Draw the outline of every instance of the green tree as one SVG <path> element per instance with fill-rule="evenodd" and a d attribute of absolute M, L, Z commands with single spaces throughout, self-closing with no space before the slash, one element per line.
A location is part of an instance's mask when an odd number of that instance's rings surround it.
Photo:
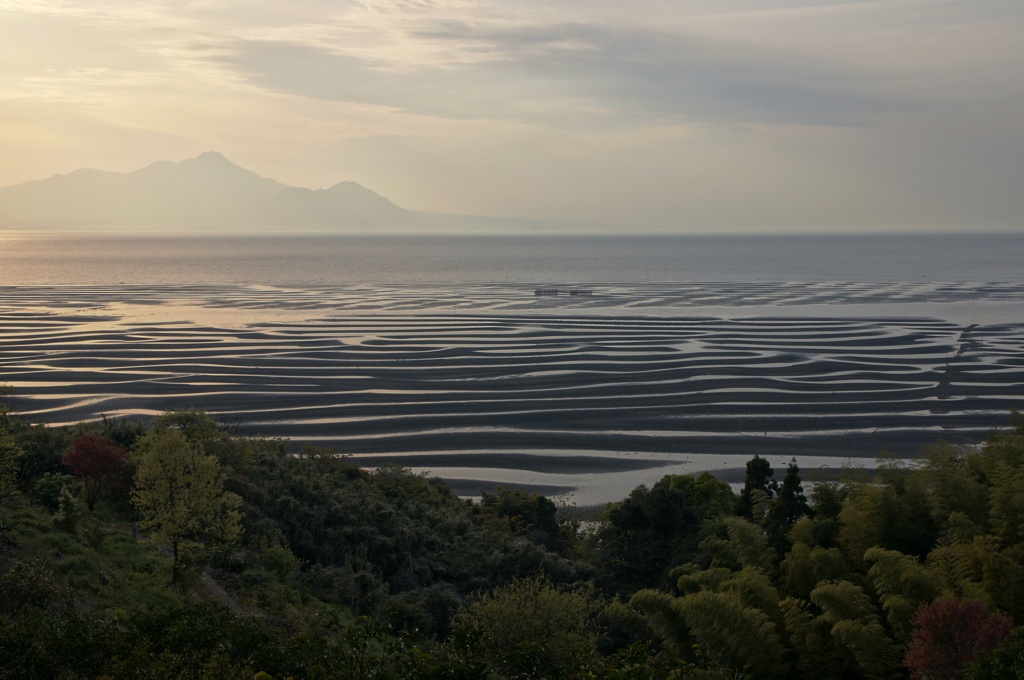
<path fill-rule="evenodd" d="M 780 586 L 786 594 L 806 601 L 817 584 L 823 581 L 846 579 L 849 572 L 845 559 L 837 548 L 810 547 L 806 542 L 796 540 L 780 565 Z"/>
<path fill-rule="evenodd" d="M 64 485 L 60 492 L 58 502 L 58 507 L 53 517 L 55 526 L 61 530 L 72 534 L 76 532 L 80 515 L 75 497 L 68 487 Z"/>
<path fill-rule="evenodd" d="M 650 489 L 640 485 L 622 502 L 609 504 L 605 513 L 605 520 L 596 535 L 598 560 L 605 572 L 616 585 L 631 592 L 643 586 L 660 585 L 669 568 L 691 559 L 695 551 L 698 535 L 704 523 L 727 514 L 736 500 L 727 483 L 717 480 L 707 472 L 697 477 L 690 475 L 666 475 Z"/>
<path fill-rule="evenodd" d="M 166 412 L 153 419 L 152 429 L 158 431 L 177 430 L 194 446 L 208 447 L 224 438 L 215 421 L 203 409 L 193 408 L 187 408 Z"/>
<path fill-rule="evenodd" d="M 554 545 L 559 537 L 560 529 L 557 517 L 558 509 L 554 502 L 542 495 L 519 489 L 509 489 L 499 485 L 493 494 L 483 493 L 479 505 L 480 509 L 508 519 L 513 529 L 518 533 L 529 536 L 548 546 Z"/>
<path fill-rule="evenodd" d="M 9 426 L 9 432 L 14 438 L 15 443 L 23 452 L 19 459 L 19 484 L 23 490 L 32 488 L 41 476 L 47 473 L 60 473 L 64 471 L 61 465 L 61 458 L 73 439 L 72 428 L 64 427 L 49 427 L 41 423 L 31 425 L 11 419 Z"/>
<path fill-rule="evenodd" d="M 993 534 L 999 538 L 1003 546 L 1010 547 L 1024 542 L 1024 468 L 1014 469 L 1004 463 L 996 466 L 997 473 L 990 488 L 990 522 Z"/>
<path fill-rule="evenodd" d="M 756 502 L 756 493 L 760 492 L 767 495 L 769 500 L 773 497 L 778 487 L 777 483 L 774 479 L 774 473 L 768 460 L 756 455 L 746 463 L 745 482 L 738 501 L 736 513 L 741 516 L 754 519 L 757 523 L 764 518 L 754 517 Z"/>
<path fill-rule="evenodd" d="M 726 592 L 718 593 L 705 590 L 678 598 L 654 590 L 643 590 L 633 596 L 630 602 L 647 614 L 652 627 L 662 639 L 666 650 L 673 654 L 691 656 L 695 641 L 714 665 L 732 670 L 734 675 L 747 672 L 756 678 L 787 678 L 789 669 L 784 660 L 784 647 L 775 625 L 767 614 L 756 607 L 746 605 L 740 592 Z"/>
<path fill-rule="evenodd" d="M 10 432 L 9 423 L 9 409 L 6 402 L 0 399 L 0 537 L 6 536 L 10 532 L 16 528 L 20 517 L 23 500 L 18 483 L 19 461 L 23 454 Z M 9 392 L 5 385 L 0 385 L 0 397 L 6 396 Z"/>
<path fill-rule="evenodd" d="M 1014 470 L 1024 467 L 1024 414 L 1012 409 L 1010 419 L 1011 430 L 996 430 L 991 433 L 984 446 L 983 454 L 984 458 L 983 467 L 990 478 L 993 477 L 994 467 L 1003 464 Z"/>
<path fill-rule="evenodd" d="M 985 483 L 985 473 L 982 468 L 983 458 L 974 448 L 962 445 L 956 446 L 942 441 L 924 448 L 924 461 L 919 475 L 924 479 L 929 492 L 934 520 L 940 527 L 945 528 L 951 515 L 957 512 L 979 527 L 987 528 L 988 519 L 989 491 Z"/>
<path fill-rule="evenodd" d="M 811 592 L 811 601 L 821 609 L 820 619 L 831 626 L 830 633 L 835 643 L 851 653 L 863 677 L 870 678 L 882 678 L 893 677 L 900 665 L 900 649 L 888 635 L 875 606 L 868 595 L 861 587 L 848 581 L 825 582 Z"/>
<path fill-rule="evenodd" d="M 812 510 L 816 519 L 828 519 L 837 520 L 849 493 L 849 487 L 838 482 L 830 481 L 816 482 L 811 492 Z"/>
<path fill-rule="evenodd" d="M 803 599 L 789 597 L 780 602 L 780 609 L 784 612 L 785 629 L 791 646 L 796 655 L 795 666 L 801 677 L 810 679 L 823 678 L 837 679 L 858 678 L 855 659 L 851 651 L 839 644 L 832 636 L 832 624 L 822 617 L 813 615 L 811 604 Z"/>
<path fill-rule="evenodd" d="M 847 500 L 839 517 L 840 528 L 839 544 L 850 564 L 858 568 L 864 567 L 863 556 L 869 548 L 877 546 L 915 556 L 926 556 L 928 551 L 934 547 L 938 532 L 932 517 L 930 504 L 919 480 L 900 477 L 894 485 L 885 484 L 859 487 Z"/>
<path fill-rule="evenodd" d="M 803 491 L 799 469 L 794 457 L 788 465 L 786 474 L 777 492 L 777 497 L 769 512 L 767 519 L 767 531 L 771 544 L 781 554 L 788 550 L 790 543 L 786 536 L 798 519 L 812 514 Z"/>
<path fill-rule="evenodd" d="M 1011 616 L 1017 625 L 1024 624 L 1024 548 L 1020 545 L 1001 549 L 998 539 L 990 535 L 977 537 L 974 542 L 974 554 L 980 562 L 981 584 L 990 601 L 1005 613 Z"/>
<path fill-rule="evenodd" d="M 199 447 L 205 454 L 214 456 L 224 468 L 243 469 L 252 461 L 254 445 L 260 440 L 251 440 L 241 437 L 233 437 L 221 429 L 217 422 L 203 410 L 198 408 L 186 408 L 167 412 L 153 419 L 153 431 L 178 430 L 194 446 Z"/>
<path fill-rule="evenodd" d="M 739 517 L 725 517 L 714 524 L 712 533 L 699 544 L 700 549 L 711 558 L 711 566 L 722 567 L 739 570 L 745 567 L 753 567 L 767 574 L 771 574 L 775 570 L 777 555 L 774 549 L 770 547 L 766 536 L 760 527 Z"/>
<path fill-rule="evenodd" d="M 928 604 L 940 594 L 937 579 L 916 558 L 897 552 L 875 547 L 866 551 L 865 560 L 872 565 L 868 572 L 868 577 L 882 605 L 890 629 L 899 643 L 906 644 L 910 640 L 915 612 L 923 605 Z"/>
<path fill-rule="evenodd" d="M 143 452 L 136 474 L 132 500 L 142 516 L 141 526 L 166 541 L 171 547 L 173 559 L 172 581 L 178 583 L 183 575 L 182 548 L 189 548 L 190 557 L 202 559 L 202 548 L 231 544 L 240 537 L 241 499 L 236 495 L 224 491 L 219 464 L 216 458 L 206 455 L 175 429 L 153 432 L 140 443 Z"/>
<path fill-rule="evenodd" d="M 501 669 L 511 677 L 537 678 L 568 675 L 587 665 L 596 657 L 599 632 L 597 617 L 603 606 L 599 600 L 586 592 L 562 592 L 542 577 L 517 580 L 490 593 L 484 594 L 481 599 L 456 616 L 453 622 L 454 628 L 475 631 L 480 635 L 479 651 L 489 664 Z"/>
<path fill-rule="evenodd" d="M 993 678 L 1024 678 L 1024 628 L 1018 628 L 997 647 L 986 654 L 982 655 L 966 668 L 963 677 L 973 680 L 989 680 Z"/>
<path fill-rule="evenodd" d="M 713 520 L 733 513 L 736 501 L 736 497 L 728 483 L 718 479 L 708 471 L 696 476 L 691 474 L 681 475 L 665 475 L 655 486 L 663 486 L 669 489 L 681 491 L 685 493 L 697 517 L 702 521 Z"/>

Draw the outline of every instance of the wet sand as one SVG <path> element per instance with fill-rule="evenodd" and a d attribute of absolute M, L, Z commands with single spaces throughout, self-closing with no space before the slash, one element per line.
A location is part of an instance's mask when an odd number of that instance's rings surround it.
<path fill-rule="evenodd" d="M 586 503 L 617 499 L 634 483 L 651 483 L 667 472 L 718 470 L 727 478 L 756 452 L 781 466 L 791 456 L 804 460 L 857 458 L 867 465 L 882 449 L 910 457 L 931 441 L 978 442 L 1024 401 L 1024 286 L 1013 284 L 603 284 L 586 296 L 539 296 L 524 286 L 305 288 L 228 287 L 0 287 L 0 381 L 15 387 L 16 409 L 30 419 L 63 424 L 109 416 L 149 416 L 169 409 L 197 406 L 244 433 L 289 438 L 295 443 L 332 446 L 369 466 L 392 461 L 451 480 L 465 494 L 500 483 L 520 484 Z"/>

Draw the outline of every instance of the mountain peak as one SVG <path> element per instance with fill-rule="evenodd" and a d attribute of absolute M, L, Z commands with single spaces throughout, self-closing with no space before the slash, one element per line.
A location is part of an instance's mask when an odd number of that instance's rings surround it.
<path fill-rule="evenodd" d="M 188 159 L 181 161 L 182 164 L 195 164 L 209 166 L 229 166 L 238 167 L 222 154 L 215 151 L 207 151 L 202 153 L 194 158 Z"/>

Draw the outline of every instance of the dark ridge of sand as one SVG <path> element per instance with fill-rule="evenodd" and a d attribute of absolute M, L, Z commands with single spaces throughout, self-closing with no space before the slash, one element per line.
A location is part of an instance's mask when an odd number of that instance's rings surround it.
<path fill-rule="evenodd" d="M 393 437 L 374 446 L 351 440 L 327 438 L 310 441 L 299 438 L 292 440 L 296 447 L 306 444 L 331 446 L 342 452 L 361 456 L 375 454 L 382 460 L 392 460 L 408 466 L 398 458 L 388 459 L 387 452 L 471 450 L 475 448 L 496 447 L 526 451 L 535 449 L 588 450 L 684 455 L 689 454 L 720 453 L 724 455 L 755 455 L 863 457 L 873 458 L 885 451 L 905 457 L 915 457 L 923 447 L 940 439 L 954 443 L 975 443 L 984 439 L 990 428 L 963 431 L 903 430 L 878 434 L 847 434 L 839 432 L 817 436 L 782 437 L 760 436 L 739 432 L 717 436 L 676 437 L 608 434 L 599 432 L 585 434 L 567 433 L 491 433 L 469 432 L 453 436 Z M 510 464 L 511 470 L 520 467 Z M 570 472 L 566 467 L 559 472 Z"/>
<path fill-rule="evenodd" d="M 367 467 L 377 467 L 386 463 L 392 463 L 407 467 L 429 467 L 436 470 L 448 468 L 482 467 L 561 474 L 594 473 L 649 469 L 677 464 L 679 461 L 642 457 L 636 454 L 621 454 L 625 457 L 573 455 L 510 453 L 501 453 L 489 451 L 468 451 L 464 453 L 449 452 L 434 454 L 428 453 L 393 455 L 360 455 L 352 457 L 352 461 Z"/>
<path fill-rule="evenodd" d="M 560 486 L 526 483 L 510 481 L 506 482 L 497 482 L 490 480 L 447 479 L 442 476 L 437 477 L 442 480 L 451 488 L 456 495 L 464 497 L 478 497 L 485 493 L 493 495 L 500 486 L 509 489 L 518 489 L 551 497 L 566 495 L 574 491 L 574 487 L 568 486 Z"/>

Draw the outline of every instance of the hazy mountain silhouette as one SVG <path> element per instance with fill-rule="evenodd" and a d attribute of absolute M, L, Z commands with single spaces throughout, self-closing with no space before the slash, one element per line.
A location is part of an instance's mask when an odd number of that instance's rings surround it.
<path fill-rule="evenodd" d="M 355 182 L 342 182 L 326 189 L 314 190 L 286 185 L 237 166 L 218 152 L 210 152 L 176 163 L 162 160 L 134 172 L 118 173 L 87 169 L 0 189 L 0 227 L 23 229 L 170 231 L 274 231 L 360 233 L 418 231 L 542 231 L 552 224 L 525 220 L 447 215 L 409 211 Z"/>

